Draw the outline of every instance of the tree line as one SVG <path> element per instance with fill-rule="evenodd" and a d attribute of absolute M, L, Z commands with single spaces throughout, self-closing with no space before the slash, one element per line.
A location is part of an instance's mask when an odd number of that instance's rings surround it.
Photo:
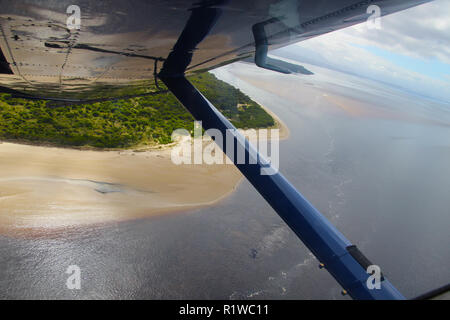
<path fill-rule="evenodd" d="M 171 134 L 175 129 L 183 128 L 193 132 L 193 118 L 176 99 L 171 93 L 162 93 L 154 95 L 87 104 L 67 105 L 55 105 L 49 101 L 14 98 L 9 94 L 0 94 L 0 139 L 9 140 L 25 141 L 37 143 L 48 143 L 56 145 L 81 147 L 86 146 L 100 148 L 127 148 L 145 145 L 167 144 L 171 142 Z M 191 82 L 238 128 L 264 128 L 275 125 L 274 119 L 260 106 L 239 90 L 220 80 L 210 73 L 203 73 L 189 78 Z"/>

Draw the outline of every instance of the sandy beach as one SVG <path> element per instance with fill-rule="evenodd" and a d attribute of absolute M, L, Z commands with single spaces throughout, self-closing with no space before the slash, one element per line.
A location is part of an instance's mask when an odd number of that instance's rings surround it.
<path fill-rule="evenodd" d="M 184 165 L 175 165 L 171 160 L 171 148 L 146 150 L 98 151 L 28 145 L 4 142 L 0 146 L 0 233 L 18 235 L 33 232 L 43 233 L 90 224 L 96 224 L 148 217 L 212 205 L 233 192 L 243 176 L 233 165 Z M 280 139 L 287 138 L 289 132 L 287 128 L 280 120 L 276 119 L 280 132 Z"/>
<path fill-rule="evenodd" d="M 242 175 L 231 165 L 174 165 L 170 157 L 170 150 L 138 152 L 128 151 L 84 151 L 69 149 L 2 143 L 0 147 L 0 233 L 18 232 L 29 229 L 56 229 L 87 224 L 136 218 L 183 210 L 212 204 L 232 192 L 240 180 Z"/>

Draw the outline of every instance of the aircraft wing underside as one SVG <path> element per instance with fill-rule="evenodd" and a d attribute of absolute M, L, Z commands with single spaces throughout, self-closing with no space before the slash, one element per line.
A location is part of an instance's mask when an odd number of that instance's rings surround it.
<path fill-rule="evenodd" d="M 128 0 L 78 0 L 77 4 L 81 12 L 80 29 L 69 29 L 67 23 L 68 16 L 67 10 L 73 0 L 0 0 L 0 91 L 19 92 L 43 98 L 94 99 L 144 94 L 155 89 L 154 83 L 155 75 L 159 72 L 186 24 L 192 9 L 201 6 L 218 8 L 221 13 L 214 27 L 196 49 L 187 71 L 192 72 L 214 68 L 235 61 L 252 57 L 255 52 L 254 26 L 262 26 L 269 49 L 277 48 L 365 21 L 370 16 L 366 9 L 371 5 L 378 5 L 381 9 L 381 15 L 385 15 L 427 2 L 427 0 L 393 0 L 371 1 L 345 0 L 229 0 L 188 1 L 174 0 Z"/>

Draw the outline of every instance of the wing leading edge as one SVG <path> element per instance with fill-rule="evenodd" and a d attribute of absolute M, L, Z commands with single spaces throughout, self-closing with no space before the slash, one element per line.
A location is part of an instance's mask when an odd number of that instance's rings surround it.
<path fill-rule="evenodd" d="M 256 48 L 253 27 L 263 25 L 268 50 L 308 39 L 364 21 L 368 18 L 367 8 L 371 5 L 379 5 L 382 16 L 427 2 L 429 0 L 389 0 L 373 1 L 337 0 L 333 1 L 319 0 L 253 0 L 171 1 L 118 0 L 80 1 L 81 19 L 80 30 L 68 30 L 66 9 L 71 5 L 71 0 L 14 1 L 0 0 L 0 46 L 3 55 L 0 76 L 0 87 L 43 98 L 86 99 L 98 99 L 145 94 L 155 89 L 153 85 L 155 76 L 161 69 L 163 63 L 170 53 L 193 9 L 206 4 L 221 11 L 221 16 L 207 38 L 198 45 L 186 72 L 196 72 L 215 68 L 222 65 L 254 56 Z"/>

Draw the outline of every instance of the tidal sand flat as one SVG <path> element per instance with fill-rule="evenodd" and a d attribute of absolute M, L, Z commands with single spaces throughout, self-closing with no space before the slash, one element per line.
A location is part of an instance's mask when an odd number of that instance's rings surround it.
<path fill-rule="evenodd" d="M 0 143 L 0 233 L 18 233 L 33 230 L 49 230 L 95 223 L 101 223 L 150 216 L 213 204 L 234 190 L 241 178 L 237 169 L 230 165 L 175 165 L 171 160 L 170 149 L 140 152 L 126 151 L 91 151 L 5 143 Z"/>

